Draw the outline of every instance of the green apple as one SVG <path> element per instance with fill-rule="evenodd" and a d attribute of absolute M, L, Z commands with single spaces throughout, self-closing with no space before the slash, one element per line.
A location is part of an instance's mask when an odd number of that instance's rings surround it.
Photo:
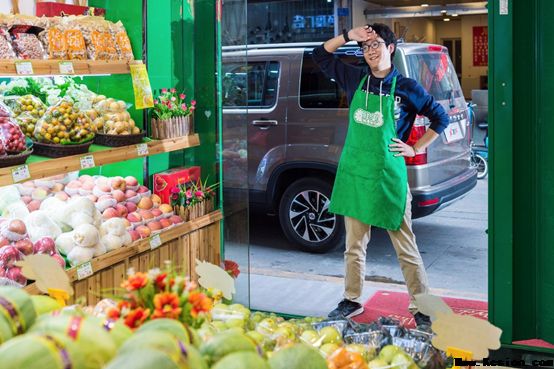
<path fill-rule="evenodd" d="M 228 319 L 225 323 L 225 324 L 228 328 L 239 327 L 241 328 L 244 327 L 244 320 L 242 319 L 238 319 L 232 318 L 234 319 Z"/>
<path fill-rule="evenodd" d="M 300 340 L 313 346 L 319 346 L 315 344 L 317 344 L 320 338 L 319 334 L 314 330 L 306 330 L 301 334 L 300 339 Z"/>
<path fill-rule="evenodd" d="M 335 327 L 329 326 L 322 328 L 319 332 L 320 337 L 323 337 L 322 342 L 324 344 L 330 343 L 334 343 L 337 344 L 342 342 L 342 337 L 338 330 Z"/>
<path fill-rule="evenodd" d="M 274 334 L 274 333 L 277 329 L 277 325 L 276 321 L 272 318 L 264 318 L 263 320 L 258 323 L 256 327 L 256 331 L 266 336 L 270 336 Z"/>
<path fill-rule="evenodd" d="M 325 343 L 327 344 L 323 344 L 319 349 L 324 355 L 326 357 L 330 355 L 340 348 L 340 347 L 338 344 L 334 343 Z"/>
<path fill-rule="evenodd" d="M 375 357 L 375 349 L 371 348 L 370 349 L 367 345 L 359 344 L 349 344 L 345 346 L 345 347 L 347 351 L 360 353 L 364 359 L 365 362 L 367 362 Z M 370 350 L 373 349 L 372 351 Z"/>
<path fill-rule="evenodd" d="M 414 362 L 412 358 L 404 352 L 400 352 L 395 355 L 394 356 L 391 361 L 391 365 L 395 366 L 398 369 L 409 369 L 409 368 Z"/>
<path fill-rule="evenodd" d="M 289 327 L 285 326 L 278 326 L 273 335 L 275 338 L 280 337 L 284 337 L 288 339 L 292 339 L 296 338 L 296 335 L 293 329 Z"/>
<path fill-rule="evenodd" d="M 381 359 L 377 358 L 378 359 L 374 359 L 368 363 L 368 369 L 376 369 L 386 367 L 390 366 L 389 365 L 389 363 Z"/>
<path fill-rule="evenodd" d="M 261 334 L 258 332 L 251 330 L 253 331 L 250 331 L 246 332 L 246 335 L 253 339 L 257 344 L 262 345 L 265 339 L 265 337 Z"/>
<path fill-rule="evenodd" d="M 379 358 L 385 361 L 390 364 L 393 358 L 397 353 L 402 352 L 401 348 L 393 345 L 387 345 L 383 347 L 379 353 Z"/>

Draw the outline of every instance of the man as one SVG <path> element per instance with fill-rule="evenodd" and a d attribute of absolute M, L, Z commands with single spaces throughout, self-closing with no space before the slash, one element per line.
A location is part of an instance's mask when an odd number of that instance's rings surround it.
<path fill-rule="evenodd" d="M 398 258 L 411 298 L 410 309 L 419 328 L 428 329 L 430 324 L 429 317 L 417 311 L 413 295 L 428 292 L 428 282 L 426 273 L 411 226 L 411 200 L 404 157 L 412 157 L 427 148 L 446 128 L 449 120 L 446 112 L 415 80 L 402 76 L 391 63 L 396 49 L 396 39 L 391 29 L 382 23 L 355 28 L 326 42 L 314 50 L 313 58 L 327 76 L 333 79 L 346 91 L 350 107 L 348 132 L 339 165 L 331 198 L 330 211 L 344 216 L 346 233 L 345 268 L 345 287 L 344 298 L 330 314 L 330 318 L 352 317 L 364 312 L 360 299 L 365 278 L 366 247 L 370 239 L 371 225 L 387 229 Z M 333 52 L 350 40 L 357 41 L 363 50 L 367 67 L 362 68 L 346 64 L 334 57 Z M 412 146 L 405 143 L 409 137 L 416 115 L 425 115 L 431 123 L 425 134 Z"/>

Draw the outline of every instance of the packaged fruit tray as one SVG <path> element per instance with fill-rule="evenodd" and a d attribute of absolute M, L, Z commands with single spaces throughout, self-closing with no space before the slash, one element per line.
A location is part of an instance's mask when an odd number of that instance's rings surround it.
<path fill-rule="evenodd" d="M 33 154 L 33 149 L 27 149 L 27 150 L 21 153 L 13 155 L 8 155 L 0 157 L 0 168 L 8 167 L 18 165 L 24 164 L 30 155 Z"/>
<path fill-rule="evenodd" d="M 82 144 L 71 144 L 67 145 L 51 144 L 42 143 L 38 142 L 34 142 L 33 146 L 35 155 L 43 156 L 51 158 L 56 158 L 87 153 L 93 142 L 92 140 Z"/>
<path fill-rule="evenodd" d="M 136 134 L 116 135 L 100 133 L 96 133 L 96 135 L 94 139 L 94 143 L 99 145 L 111 147 L 118 147 L 131 145 L 141 143 L 145 134 L 144 130 L 143 132 Z"/>

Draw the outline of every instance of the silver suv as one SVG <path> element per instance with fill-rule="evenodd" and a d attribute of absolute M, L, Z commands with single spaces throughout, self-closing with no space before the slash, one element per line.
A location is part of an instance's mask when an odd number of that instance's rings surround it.
<path fill-rule="evenodd" d="M 333 80 L 326 77 L 312 59 L 312 51 L 318 44 L 248 45 L 246 65 L 244 61 L 245 47 L 223 47 L 223 114 L 224 134 L 247 124 L 247 141 L 234 146 L 244 154 L 229 153 L 223 157 L 230 169 L 226 175 L 227 187 L 231 182 L 241 183 L 247 175 L 250 205 L 267 213 L 278 214 L 281 226 L 287 238 L 305 250 L 312 252 L 325 252 L 335 247 L 341 240 L 344 230 L 342 217 L 328 212 L 329 199 L 348 124 L 348 109 L 346 95 Z M 399 43 L 393 62 L 401 74 L 416 80 L 440 102 L 449 114 L 450 124 L 443 134 L 426 151 L 413 158 L 406 158 L 410 188 L 413 195 L 412 210 L 414 218 L 428 215 L 463 197 L 477 184 L 476 171 L 470 167 L 470 133 L 467 106 L 447 49 L 443 46 L 427 44 Z M 362 52 L 357 46 L 348 44 L 334 53 L 345 62 L 360 65 L 364 64 Z M 430 122 L 423 117 L 417 117 L 407 143 L 415 143 L 425 132 Z M 233 172 L 231 157 L 246 157 L 247 152 L 248 173 Z"/>

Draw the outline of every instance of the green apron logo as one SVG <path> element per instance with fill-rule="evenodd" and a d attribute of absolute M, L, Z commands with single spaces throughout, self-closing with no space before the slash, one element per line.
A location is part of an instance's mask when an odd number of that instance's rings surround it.
<path fill-rule="evenodd" d="M 353 116 L 355 122 L 361 124 L 372 127 L 376 128 L 382 126 L 384 121 L 383 118 L 383 114 L 379 111 L 373 113 L 365 110 L 359 107 L 355 112 Z"/>

